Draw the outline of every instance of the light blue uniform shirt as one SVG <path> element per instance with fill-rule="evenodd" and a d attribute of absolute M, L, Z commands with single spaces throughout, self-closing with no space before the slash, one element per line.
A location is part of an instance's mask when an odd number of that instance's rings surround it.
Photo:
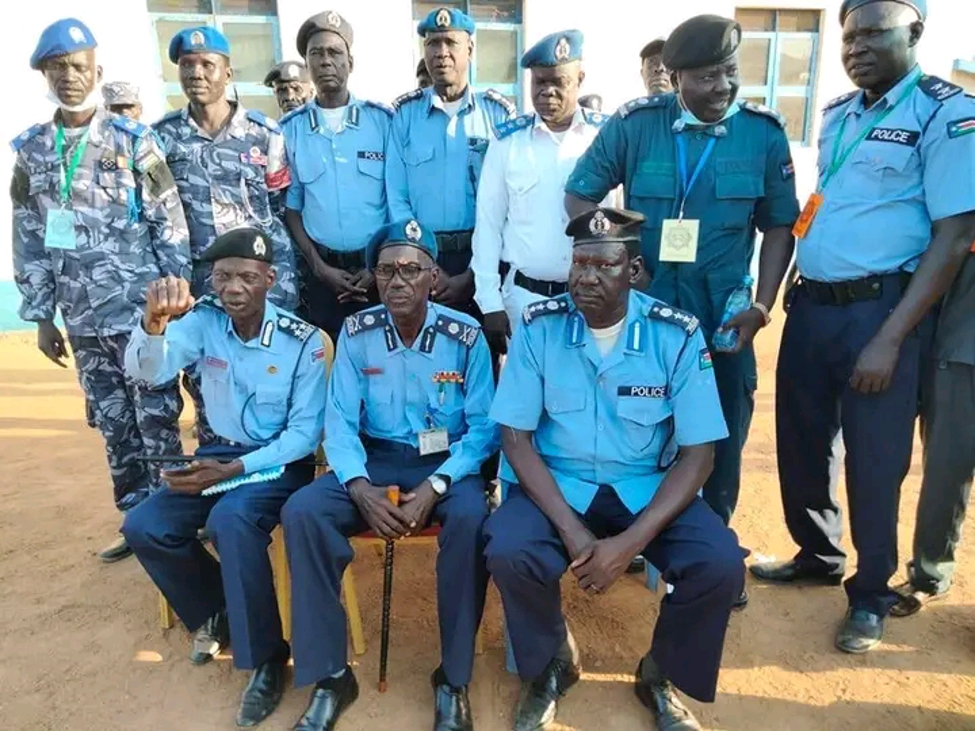
<path fill-rule="evenodd" d="M 316 244 L 337 251 L 355 251 L 365 247 L 374 233 L 388 221 L 388 212 L 384 176 L 392 108 L 378 103 L 357 100 L 351 94 L 345 117 L 338 132 L 333 133 L 314 99 L 283 117 L 281 123 L 286 139 L 286 148 L 293 175 L 286 199 L 286 207 L 301 212 L 304 229 Z"/>
<path fill-rule="evenodd" d="M 208 419 L 215 433 L 226 440 L 258 448 L 242 458 L 245 473 L 281 466 L 313 454 L 322 439 L 326 389 L 324 344 L 314 327 L 268 302 L 259 336 L 245 343 L 239 338 L 229 317 L 213 294 L 199 300 L 190 312 L 168 324 L 162 336 L 149 336 L 140 325 L 133 332 L 124 357 L 127 376 L 154 385 L 169 382 L 185 367 L 195 364 L 202 377 L 202 393 Z"/>
<path fill-rule="evenodd" d="M 396 111 L 393 119 L 386 172 L 387 195 L 392 220 L 415 218 L 435 232 L 471 230 L 475 227 L 476 194 L 482 165 L 490 140 L 494 138 L 494 127 L 515 116 L 515 108 L 507 99 L 493 90 L 475 93 L 468 87 L 456 117 L 451 117 L 444 110 L 443 102 L 432 87 L 403 95 L 394 102 Z"/>
<path fill-rule="evenodd" d="M 639 292 L 630 291 L 626 325 L 612 350 L 602 358 L 590 329 L 568 294 L 528 306 L 515 332 L 490 415 L 500 425 L 534 433 L 535 446 L 571 508 L 585 514 L 601 484 L 611 485 L 625 506 L 635 515 L 648 505 L 681 447 L 715 442 L 728 436 L 715 382 L 712 361 L 696 318 Z M 510 465 L 503 459 L 501 479 L 519 482 Z"/>
<path fill-rule="evenodd" d="M 869 109 L 864 109 L 864 92 L 858 90 L 827 105 L 819 141 L 818 171 L 821 181 L 831 164 L 835 142 L 845 121 L 841 152 L 867 127 L 878 125 L 853 152 L 823 189 L 824 200 L 806 235 L 797 241 L 797 263 L 802 276 L 813 280 L 831 282 L 852 280 L 874 275 L 914 270 L 930 241 L 933 221 L 974 210 L 975 191 L 974 98 L 958 87 L 934 77 L 923 77 L 909 96 L 879 123 L 879 117 L 897 102 L 919 71 L 915 69 Z"/>
<path fill-rule="evenodd" d="M 453 483 L 479 470 L 482 463 L 499 448 L 499 431 L 488 415 L 495 389 L 488 347 L 477 322 L 465 314 L 431 303 L 420 335 L 409 349 L 404 346 L 385 307 L 378 305 L 348 318 L 340 336 L 327 396 L 325 453 L 341 484 L 366 475 L 367 456 L 360 435 L 419 446 L 418 432 L 434 428 L 447 428 L 450 446 L 443 464 L 432 472 L 449 476 Z M 438 373 L 460 379 L 464 382 L 436 382 Z"/>

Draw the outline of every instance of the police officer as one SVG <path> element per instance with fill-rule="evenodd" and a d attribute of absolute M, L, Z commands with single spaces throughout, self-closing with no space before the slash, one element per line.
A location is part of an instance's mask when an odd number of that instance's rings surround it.
<path fill-rule="evenodd" d="M 432 86 L 433 82 L 427 68 L 426 63 L 424 58 L 421 58 L 418 63 L 415 71 L 415 75 L 418 88 L 423 90 Z"/>
<path fill-rule="evenodd" d="M 663 63 L 663 50 L 666 42 L 664 38 L 656 38 L 645 45 L 640 52 L 641 66 L 641 76 L 647 95 L 651 96 L 659 94 L 669 93 L 673 90 L 669 70 Z"/>
<path fill-rule="evenodd" d="M 264 79 L 264 85 L 273 89 L 281 114 L 284 115 L 306 104 L 315 95 L 315 90 L 304 62 L 291 60 L 282 62 L 273 66 Z"/>
<path fill-rule="evenodd" d="M 262 113 L 226 99 L 226 88 L 232 75 L 228 40 L 213 27 L 203 26 L 182 30 L 170 40 L 169 60 L 178 67 L 181 85 L 189 101 L 188 107 L 169 113 L 153 125 L 162 141 L 189 223 L 191 256 L 193 260 L 192 294 L 199 298 L 210 292 L 210 264 L 202 256 L 218 235 L 238 227 L 255 226 L 265 232 L 273 244 L 276 279 L 269 296 L 275 305 L 290 311 L 296 308 L 298 292 L 292 243 L 283 224 L 274 214 L 273 194 L 286 189 L 291 179 L 280 126 Z M 207 423 L 204 403 L 199 390 L 199 377 L 192 369 L 182 381 L 194 400 L 197 416 L 197 435 L 201 445 L 213 442 L 214 434 Z"/>
<path fill-rule="evenodd" d="M 11 190 L 13 221 L 12 249 L 15 281 L 22 296 L 20 318 L 38 324 L 38 349 L 63 369 L 68 353 L 62 334 L 54 322 L 56 308 L 60 309 L 74 357 L 79 381 L 105 443 L 116 507 L 124 512 L 159 487 L 157 474 L 135 458 L 141 454 L 165 454 L 181 448 L 177 421 L 182 404 L 175 382 L 152 389 L 140 388 L 125 376 L 122 358 L 131 332 L 138 322 L 146 284 L 161 276 L 189 277 L 187 226 L 172 177 L 159 146 L 146 126 L 98 108 L 101 69 L 95 57 L 96 41 L 86 24 L 69 17 L 46 27 L 29 62 L 32 69 L 42 72 L 58 107 L 52 120 L 32 126 L 12 141 L 15 159 Z M 130 554 L 129 548 L 120 538 L 101 553 L 101 559 L 112 562 Z"/>
<path fill-rule="evenodd" d="M 508 496 L 486 525 L 488 568 L 500 591 L 523 690 L 515 712 L 515 731 L 542 729 L 555 717 L 557 699 L 580 678 L 578 651 L 561 614 L 560 579 L 569 566 L 583 590 L 594 595 L 608 590 L 639 553 L 655 565 L 675 590 L 663 600 L 652 647 L 637 667 L 634 690 L 659 729 L 700 729 L 671 684 L 702 702 L 713 702 L 728 617 L 743 584 L 743 555 L 735 536 L 696 494 L 711 470 L 713 443 L 727 435 L 713 375 L 712 362 L 696 317 L 629 288 L 640 275 L 639 232 L 643 217 L 630 211 L 600 208 L 571 219 L 565 232 L 574 238 L 568 294 L 529 305 L 516 332 L 489 416 L 501 424 L 504 459 L 501 478 L 509 484 Z"/>
<path fill-rule="evenodd" d="M 588 94 L 579 97 L 578 102 L 579 106 L 583 109 L 592 111 L 593 112 L 602 112 L 603 104 L 603 99 L 601 95 L 597 94 Z"/>
<path fill-rule="evenodd" d="M 736 52 L 742 33 L 734 20 L 704 14 L 684 22 L 675 29 L 663 48 L 665 65 L 672 69 L 677 93 L 640 98 L 626 104 L 610 118 L 571 175 L 566 189 L 571 213 L 592 205 L 617 184 L 624 182 L 628 205 L 647 216 L 642 232 L 642 253 L 651 280 L 648 292 L 656 298 L 692 312 L 701 323 L 714 364 L 717 385 L 731 437 L 716 444 L 714 469 L 703 489 L 704 499 L 728 524 L 739 494 L 741 453 L 749 431 L 757 373 L 752 341 L 758 330 L 766 324 L 794 248 L 790 228 L 798 214 L 791 157 L 781 117 L 769 109 L 735 99 L 739 86 Z M 764 232 L 758 284 L 754 304 L 729 323 L 738 330 L 738 341 L 732 352 L 720 352 L 711 346 L 729 296 L 748 274 L 757 230 Z"/>
<path fill-rule="evenodd" d="M 485 334 L 495 351 L 504 353 L 511 327 L 518 322 L 525 307 L 535 301 L 565 293 L 572 241 L 564 234 L 567 218 L 562 205 L 564 185 L 578 158 L 595 138 L 605 116 L 578 108 L 577 96 L 585 75 L 581 65 L 584 34 L 574 29 L 548 35 L 523 54 L 521 66 L 530 70 L 535 113 L 523 115 L 496 127 L 497 141 L 492 143 L 484 161 L 478 198 L 472 262 L 476 289 L 475 300 L 485 317 Z"/>
<path fill-rule="evenodd" d="M 915 62 L 915 48 L 922 34 L 926 8 L 922 1 L 845 0 L 841 9 L 843 65 L 858 89 L 827 105 L 819 138 L 819 183 L 797 224 L 799 284 L 794 287 L 777 366 L 777 449 L 781 490 L 788 529 L 800 549 L 791 561 L 750 567 L 756 577 L 766 581 L 839 584 L 845 569 L 845 554 L 840 545 L 841 519 L 832 481 L 832 444 L 841 428 L 846 448 L 845 463 L 853 542 L 858 554 L 857 572 L 845 582 L 849 608 L 836 636 L 836 647 L 848 653 L 863 653 L 875 647 L 882 638 L 884 617 L 899 596 L 887 586 L 897 564 L 896 535 L 900 486 L 910 465 L 921 360 L 931 323 L 927 312 L 950 285 L 974 238 L 974 101 L 957 86 L 924 74 Z"/>
<path fill-rule="evenodd" d="M 119 81 L 105 83 L 102 87 L 102 95 L 105 107 L 109 112 L 123 116 L 136 121 L 140 121 L 143 109 L 139 96 L 139 88 L 127 82 Z"/>
<path fill-rule="evenodd" d="M 498 447 L 498 427 L 487 417 L 494 390 L 489 350 L 475 320 L 428 300 L 437 280 L 435 235 L 411 218 L 382 227 L 370 243 L 382 305 L 349 317 L 339 342 L 326 405 L 326 457 L 333 470 L 291 497 L 282 514 L 292 578 L 296 684 L 316 683 L 308 708 L 295 731 L 326 731 L 358 696 L 357 682 L 347 662 L 346 616 L 340 601 L 341 576 L 354 556 L 347 537 L 370 528 L 383 538 L 394 539 L 422 530 L 433 518 L 441 524 L 437 565 L 438 606 L 442 662 L 431 678 L 435 696 L 435 731 L 463 731 L 473 729 L 467 687 L 471 679 L 475 640 L 483 609 L 487 580 L 483 554 L 482 526 L 488 512 L 480 466 Z M 389 502 L 385 492 L 390 484 L 400 488 L 401 507 Z"/>
<path fill-rule="evenodd" d="M 286 220 L 293 236 L 308 263 L 313 277 L 307 289 L 308 318 L 336 339 L 345 317 L 376 301 L 375 285 L 366 260 L 366 247 L 372 235 L 387 222 L 387 202 L 384 178 L 392 108 L 384 104 L 358 99 L 348 91 L 348 77 L 353 68 L 352 46 L 354 29 L 334 10 L 309 17 L 298 30 L 297 49 L 305 58 L 317 90 L 315 99 L 282 119 L 294 176 L 286 200 Z"/>
<path fill-rule="evenodd" d="M 495 90 L 476 92 L 468 85 L 468 69 L 474 47 L 475 24 L 468 16 L 456 9 L 441 7 L 431 11 L 416 27 L 424 45 L 424 59 L 433 81 L 433 88 L 413 90 L 393 102 L 396 110 L 392 124 L 390 158 L 385 171 L 391 219 L 415 218 L 435 230 L 438 241 L 440 275 L 434 293 L 434 301 L 478 315 L 473 301 L 474 281 L 470 268 L 472 236 L 476 215 L 475 206 L 481 168 L 495 126 L 515 116 L 515 106 Z"/>
<path fill-rule="evenodd" d="M 170 277 L 152 282 L 147 289 L 145 314 L 125 353 L 128 374 L 151 384 L 169 381 L 183 368 L 195 363 L 201 369 L 204 397 L 213 428 L 225 443 L 201 447 L 191 465 L 163 472 L 168 486 L 128 514 L 123 531 L 145 569 L 189 630 L 196 633 L 191 660 L 198 665 L 209 661 L 232 639 L 235 667 L 254 670 L 242 697 L 237 717 L 238 726 L 256 726 L 273 711 L 282 697 L 289 647 L 283 638 L 268 554 L 269 534 L 279 520 L 279 511 L 291 493 L 312 479 L 314 468 L 310 457 L 322 438 L 325 391 L 325 345 L 315 328 L 272 304 L 267 294 L 274 284 L 273 241 L 260 229 L 245 227 L 220 235 L 203 255 L 212 265 L 213 293 L 195 301 L 186 282 Z M 220 557 L 219 563 L 197 540 L 197 530 L 204 525 Z M 206 489 L 248 475 L 249 479 L 227 491 L 207 495 Z"/>

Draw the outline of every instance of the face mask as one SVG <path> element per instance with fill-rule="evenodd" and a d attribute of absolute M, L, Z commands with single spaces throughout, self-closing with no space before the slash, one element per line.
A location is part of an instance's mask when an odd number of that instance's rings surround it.
<path fill-rule="evenodd" d="M 101 98 L 101 84 L 97 84 L 91 92 L 79 105 L 67 105 L 60 100 L 53 90 L 49 89 L 46 96 L 48 100 L 58 107 L 66 111 L 73 112 L 83 112 L 94 108 L 98 105 Z"/>
<path fill-rule="evenodd" d="M 689 110 L 682 97 L 681 92 L 677 94 L 680 103 L 681 111 L 680 119 L 688 125 L 707 126 L 718 124 L 739 112 L 740 104 L 738 100 L 734 100 L 728 108 L 721 119 L 710 123 L 704 122 L 700 120 Z"/>

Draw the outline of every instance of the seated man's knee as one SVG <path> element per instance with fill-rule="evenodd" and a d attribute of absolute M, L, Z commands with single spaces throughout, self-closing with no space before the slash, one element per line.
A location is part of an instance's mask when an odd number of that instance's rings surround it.
<path fill-rule="evenodd" d="M 514 531 L 508 530 L 504 522 L 496 519 L 501 516 L 497 513 L 486 521 L 486 531 L 487 541 L 484 553 L 488 570 L 498 581 L 504 581 L 508 578 L 531 576 L 538 579 L 543 579 L 537 568 L 538 562 L 532 551 L 532 543 L 529 537 L 521 535 Z"/>
<path fill-rule="evenodd" d="M 329 473 L 294 492 L 285 503 L 281 512 L 281 523 L 285 533 L 302 531 L 316 524 L 319 520 L 323 519 L 328 511 L 324 508 L 326 491 L 338 484 L 334 475 Z"/>
<path fill-rule="evenodd" d="M 739 545 L 735 535 L 730 529 L 724 527 L 721 533 L 717 534 L 709 549 L 708 556 L 699 563 L 697 573 L 706 583 L 717 588 L 724 586 L 731 587 L 737 591 L 741 590 L 745 574 L 744 551 Z"/>
<path fill-rule="evenodd" d="M 129 546 L 136 550 L 158 543 L 162 539 L 165 527 L 160 520 L 160 517 L 153 508 L 153 500 L 146 500 L 125 513 L 121 531 Z"/>
<path fill-rule="evenodd" d="M 222 538 L 227 539 L 245 529 L 250 528 L 252 523 L 244 501 L 233 499 L 221 499 L 212 508 L 206 522 L 206 531 L 213 541 L 219 547 Z"/>
<path fill-rule="evenodd" d="M 489 515 L 488 505 L 483 490 L 466 490 L 463 496 L 459 494 L 451 499 L 448 505 L 448 509 L 445 521 L 445 527 L 453 533 L 481 535 L 485 522 Z M 480 487 L 482 480 L 478 480 Z"/>

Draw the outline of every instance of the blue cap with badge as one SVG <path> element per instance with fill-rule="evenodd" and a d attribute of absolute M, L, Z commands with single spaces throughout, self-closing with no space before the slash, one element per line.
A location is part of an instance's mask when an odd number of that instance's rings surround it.
<path fill-rule="evenodd" d="M 571 29 L 548 35 L 542 39 L 524 53 L 520 61 L 521 68 L 529 68 L 541 66 L 552 67 L 575 61 L 579 61 L 582 57 L 583 41 L 584 35 L 580 30 Z"/>
<path fill-rule="evenodd" d="M 218 30 L 211 26 L 201 26 L 182 30 L 173 37 L 169 45 L 168 55 L 171 62 L 177 64 L 181 56 L 192 53 L 215 53 L 230 57 L 230 46 L 227 38 Z"/>
<path fill-rule="evenodd" d="M 848 15 L 859 8 L 874 2 L 878 2 L 881 0 L 845 0 L 842 4 L 839 13 L 840 23 L 843 25 Z M 927 14 L 926 0 L 892 0 L 892 1 L 906 6 L 915 10 L 920 20 L 925 21 Z"/>
<path fill-rule="evenodd" d="M 390 246 L 410 246 L 418 249 L 429 255 L 433 261 L 437 262 L 438 252 L 438 244 L 434 234 L 429 228 L 422 226 L 416 219 L 404 219 L 383 226 L 374 234 L 368 246 L 368 261 L 371 267 L 375 266 L 381 250 Z"/>
<path fill-rule="evenodd" d="M 433 10 L 417 25 L 417 33 L 422 37 L 431 32 L 462 31 L 474 36 L 476 30 L 474 22 L 470 17 L 461 11 L 453 8 L 440 7 Z"/>
<path fill-rule="evenodd" d="M 74 18 L 66 18 L 57 21 L 45 28 L 30 59 L 30 67 L 35 70 L 40 70 L 43 63 L 47 59 L 97 47 L 97 43 L 89 28 L 82 22 Z"/>

